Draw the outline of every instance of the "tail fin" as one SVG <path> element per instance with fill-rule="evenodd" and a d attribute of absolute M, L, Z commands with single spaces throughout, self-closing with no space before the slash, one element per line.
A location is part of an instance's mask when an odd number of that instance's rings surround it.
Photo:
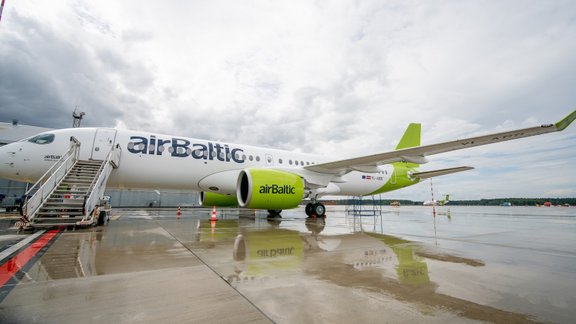
<path fill-rule="evenodd" d="M 445 198 L 445 202 L 449 202 L 449 194 L 447 194 Z"/>

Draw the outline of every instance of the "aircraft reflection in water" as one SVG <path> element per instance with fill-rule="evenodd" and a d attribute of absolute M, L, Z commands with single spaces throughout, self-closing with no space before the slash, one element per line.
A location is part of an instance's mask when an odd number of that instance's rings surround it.
<path fill-rule="evenodd" d="M 275 228 L 277 223 L 264 229 L 238 228 L 238 220 L 224 220 L 217 223 L 206 221 L 200 223 L 200 241 L 223 241 L 234 240 L 232 256 L 237 263 L 234 275 L 227 276 L 230 283 L 246 279 L 274 277 L 307 271 L 313 271 L 318 260 L 322 260 L 323 267 L 335 262 L 339 264 L 350 266 L 353 271 L 362 271 L 368 269 L 377 269 L 386 277 L 396 280 L 402 284 L 417 285 L 429 283 L 428 269 L 424 259 L 416 254 L 414 243 L 391 236 L 373 233 L 359 233 L 331 236 L 320 236 L 325 225 L 324 219 L 306 219 L 306 228 L 312 233 L 304 234 L 294 230 Z M 216 225 L 216 232 L 212 232 L 212 225 Z M 278 219 L 271 222 L 280 222 Z M 240 233 L 234 231 L 235 227 Z"/>
<path fill-rule="evenodd" d="M 451 311 L 464 318 L 492 322 L 531 322 L 529 316 L 511 312 L 442 293 L 438 291 L 439 284 L 430 278 L 427 262 L 438 262 L 457 263 L 464 267 L 484 267 L 484 262 L 451 255 L 439 255 L 421 249 L 419 244 L 392 236 L 369 232 L 334 235 L 320 235 L 326 223 L 321 219 L 307 219 L 305 223 L 309 233 L 279 227 L 281 220 L 274 220 L 269 224 L 255 223 L 240 219 L 232 221 L 224 221 L 222 225 L 225 235 L 211 235 L 211 223 L 207 221 L 200 223 L 199 247 L 211 247 L 216 250 L 206 254 L 209 259 L 211 255 L 227 255 L 231 263 L 224 263 L 219 259 L 218 273 L 237 289 L 248 295 L 256 304 L 265 303 L 273 309 L 281 306 L 277 303 L 296 305 L 307 302 L 308 298 L 293 292 L 308 286 L 315 290 L 331 292 L 335 286 L 362 290 L 369 294 L 381 294 L 384 301 L 388 298 Z M 289 290 L 280 301 L 260 297 L 268 293 L 278 293 L 282 286 Z M 221 225 L 219 221 L 214 223 L 217 234 Z"/>

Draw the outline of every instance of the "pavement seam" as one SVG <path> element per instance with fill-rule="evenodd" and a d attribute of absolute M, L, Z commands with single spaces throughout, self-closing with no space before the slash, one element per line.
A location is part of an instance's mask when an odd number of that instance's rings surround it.
<path fill-rule="evenodd" d="M 162 225 L 158 220 L 154 219 L 155 222 L 165 231 L 178 242 L 187 250 L 198 259 L 198 260 L 215 274 L 231 288 L 235 291 L 246 301 L 256 309 L 267 319 L 271 322 L 275 323 L 268 315 L 248 298 L 238 290 L 234 287 L 226 280 L 213 268 L 200 257 L 190 248 L 174 235 L 174 234 L 164 227 Z"/>

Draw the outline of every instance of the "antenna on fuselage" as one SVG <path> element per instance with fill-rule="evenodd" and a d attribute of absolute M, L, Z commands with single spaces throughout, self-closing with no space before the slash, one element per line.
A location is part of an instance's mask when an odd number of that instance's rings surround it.
<path fill-rule="evenodd" d="M 73 115 L 73 128 L 77 128 L 80 127 L 82 119 L 85 114 L 85 112 L 83 112 L 77 113 L 76 111 L 78 107 L 79 106 L 76 106 L 74 111 L 72 115 Z"/>

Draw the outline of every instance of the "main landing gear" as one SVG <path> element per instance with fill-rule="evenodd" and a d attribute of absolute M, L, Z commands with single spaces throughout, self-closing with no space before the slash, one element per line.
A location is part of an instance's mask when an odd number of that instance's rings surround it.
<path fill-rule="evenodd" d="M 283 210 L 267 210 L 269 214 L 268 217 L 281 217 L 281 215 L 280 215 L 282 211 Z"/>
<path fill-rule="evenodd" d="M 316 203 L 309 203 L 307 204 L 305 209 L 306 215 L 310 217 L 314 216 L 319 217 L 325 217 L 325 213 L 326 209 L 324 205 L 323 204 L 319 202 L 314 202 Z"/>
<path fill-rule="evenodd" d="M 312 202 L 307 204 L 305 208 L 305 212 L 308 217 L 318 217 L 325 218 L 325 214 L 326 210 L 325 206 L 320 202 L 316 202 L 312 203 Z M 282 210 L 268 210 L 268 217 L 271 218 L 281 217 L 280 212 L 281 214 Z"/>

